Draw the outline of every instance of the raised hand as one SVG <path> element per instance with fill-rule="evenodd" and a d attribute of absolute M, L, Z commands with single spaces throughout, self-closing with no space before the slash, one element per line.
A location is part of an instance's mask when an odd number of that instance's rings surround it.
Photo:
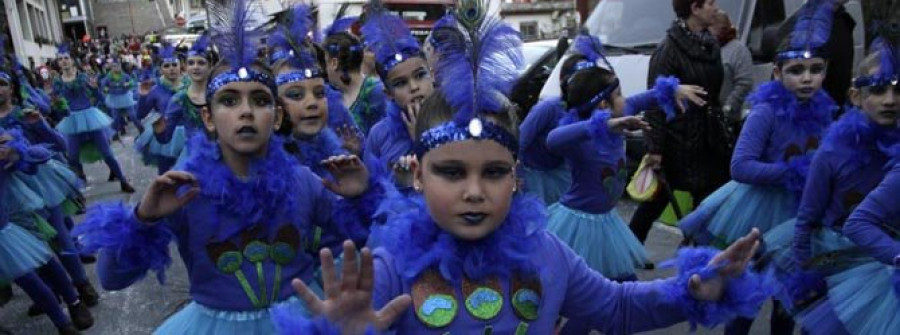
<path fill-rule="evenodd" d="M 360 135 L 353 126 L 349 125 L 344 125 L 339 127 L 337 132 L 342 141 L 342 147 L 350 153 L 354 155 L 360 155 L 362 152 L 362 140 Z"/>
<path fill-rule="evenodd" d="M 155 134 L 162 134 L 165 130 L 167 126 L 167 122 L 164 117 L 160 117 L 157 121 L 152 124 L 153 130 Z"/>
<path fill-rule="evenodd" d="M 646 130 L 650 129 L 650 125 L 639 116 L 625 116 L 623 117 L 612 118 L 607 121 L 607 125 L 610 130 L 614 132 L 621 133 L 627 130 L 630 131 L 642 129 L 642 130 Z"/>
<path fill-rule="evenodd" d="M 415 155 L 406 155 L 400 157 L 397 162 L 392 165 L 392 168 L 394 179 L 397 185 L 407 187 L 413 185 L 413 174 L 412 167 L 413 163 L 416 159 Z"/>
<path fill-rule="evenodd" d="M 2 163 L 2 169 L 10 169 L 20 158 L 19 154 L 16 150 L 6 144 L 12 141 L 12 136 L 8 134 L 0 135 L 0 163 Z"/>
<path fill-rule="evenodd" d="M 335 180 L 323 179 L 324 186 L 336 194 L 348 198 L 352 198 L 363 194 L 368 188 L 369 173 L 367 169 L 360 159 L 354 155 L 342 155 L 338 156 L 334 156 L 320 162 L 329 172 Z"/>
<path fill-rule="evenodd" d="M 706 100 L 702 96 L 706 96 L 707 94 L 706 90 L 700 86 L 690 85 L 679 85 L 675 95 L 675 100 L 678 107 L 681 111 L 685 111 L 687 107 L 684 101 L 685 99 L 690 101 L 699 106 L 703 106 L 706 104 Z"/>
<path fill-rule="evenodd" d="M 26 124 L 36 124 L 42 121 L 43 121 L 43 116 L 37 110 L 33 109 L 25 109 L 21 112 L 23 113 L 23 119 Z"/>
<path fill-rule="evenodd" d="M 180 171 L 169 171 L 154 180 L 145 194 L 136 213 L 138 219 L 145 222 L 158 220 L 174 213 L 191 201 L 200 191 L 199 185 L 193 175 L 189 173 Z M 178 189 L 185 185 L 191 185 L 190 189 L 182 195 L 178 196 Z"/>
<path fill-rule="evenodd" d="M 759 244 L 760 231 L 754 227 L 751 232 L 739 239 L 725 250 L 721 252 L 709 262 L 709 266 L 722 266 L 718 271 L 718 276 L 708 280 L 701 280 L 700 275 L 696 274 L 691 277 L 689 281 L 689 289 L 692 295 L 698 300 L 715 301 L 720 300 L 724 291 L 725 278 L 730 277 L 736 277 L 742 275 L 757 249 Z"/>
<path fill-rule="evenodd" d="M 372 305 L 372 299 L 374 288 L 374 265 L 372 253 L 368 248 L 363 248 L 360 253 L 362 258 L 360 265 L 355 245 L 350 240 L 343 242 L 343 253 L 344 261 L 341 279 L 337 279 L 333 256 L 330 250 L 326 248 L 320 251 L 324 285 L 325 300 L 322 300 L 299 279 L 294 279 L 292 285 L 297 293 L 309 308 L 310 312 L 315 315 L 320 315 L 337 324 L 344 335 L 364 334 L 369 325 L 374 326 L 377 330 L 382 331 L 386 329 L 405 312 L 412 302 L 411 296 L 405 294 L 395 298 L 388 303 L 381 309 L 376 311 Z"/>
<path fill-rule="evenodd" d="M 416 140 L 415 127 L 420 110 L 421 105 L 418 103 L 410 103 L 405 111 L 404 110 L 401 116 L 411 139 Z"/>

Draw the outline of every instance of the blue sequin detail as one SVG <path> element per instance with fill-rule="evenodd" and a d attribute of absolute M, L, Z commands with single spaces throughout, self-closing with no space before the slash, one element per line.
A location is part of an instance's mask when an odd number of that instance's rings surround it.
<path fill-rule="evenodd" d="M 438 297 L 429 297 L 424 303 L 422 307 L 423 313 L 427 316 L 431 316 L 435 311 L 440 310 L 445 310 L 452 311 L 453 306 L 453 302 L 443 297 L 436 296 Z"/>
<path fill-rule="evenodd" d="M 239 69 L 232 69 L 232 70 L 218 75 L 210 80 L 207 86 L 207 97 L 212 97 L 214 93 L 224 86 L 234 82 L 258 82 L 263 84 L 269 88 L 274 95 L 277 91 L 277 87 L 272 77 L 267 74 L 256 71 L 250 68 L 241 68 Z M 241 70 L 246 71 L 247 75 L 243 77 L 238 74 Z"/>
<path fill-rule="evenodd" d="M 504 146 L 516 157 L 518 152 L 518 143 L 514 136 L 503 128 L 489 121 L 482 121 L 482 127 L 480 133 L 477 137 L 471 133 L 468 125 L 464 126 L 459 126 L 455 122 L 450 121 L 428 130 L 422 134 L 416 144 L 415 153 L 420 158 L 429 151 L 445 144 L 472 139 L 485 139 L 492 140 Z"/>
<path fill-rule="evenodd" d="M 469 297 L 470 301 L 473 308 L 480 308 L 481 304 L 497 302 L 500 298 L 496 291 L 490 290 L 478 290 Z"/>
<path fill-rule="evenodd" d="M 276 85 L 279 86 L 289 83 L 297 82 L 309 79 L 322 77 L 322 73 L 317 69 L 303 69 L 299 71 L 294 71 L 284 74 L 280 74 L 276 76 Z"/>

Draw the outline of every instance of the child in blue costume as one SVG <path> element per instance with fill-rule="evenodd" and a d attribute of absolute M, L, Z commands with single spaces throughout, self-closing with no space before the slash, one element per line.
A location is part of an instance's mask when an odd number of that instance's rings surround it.
<path fill-rule="evenodd" d="M 97 149 L 115 177 L 119 180 L 121 190 L 126 193 L 133 193 L 134 189 L 127 181 L 110 147 L 109 138 L 112 119 L 94 106 L 92 101 L 92 97 L 99 100 L 99 93 L 97 87 L 91 84 L 85 74 L 77 72 L 67 47 L 63 45 L 59 47 L 57 60 L 62 72 L 58 78 L 54 80 L 52 97 L 57 101 L 56 105 L 64 108 L 60 111 L 64 116 L 55 128 L 66 136 L 67 148 L 69 164 L 81 178 L 85 179 L 80 156 L 83 150 L 90 144 Z"/>
<path fill-rule="evenodd" d="M 205 90 L 209 77 L 209 72 L 216 57 L 214 52 L 209 47 L 209 35 L 204 33 L 191 47 L 188 51 L 185 63 L 187 75 L 190 79 L 190 83 L 178 91 L 169 101 L 164 114 L 165 130 L 160 133 L 155 133 L 156 141 L 163 145 L 169 145 L 173 140 L 177 142 L 171 144 L 170 148 L 177 153 L 176 167 L 188 156 L 184 141 L 198 134 L 206 134 L 201 119 L 201 110 L 207 107 Z"/>
<path fill-rule="evenodd" d="M 114 129 L 121 134 L 124 134 L 129 118 L 137 128 L 139 132 L 144 131 L 137 116 L 136 111 L 134 107 L 136 103 L 133 98 L 132 90 L 135 86 L 135 80 L 129 75 L 123 72 L 120 58 L 115 56 L 109 58 L 109 71 L 101 81 L 101 90 L 105 95 L 105 104 L 114 119 Z"/>
<path fill-rule="evenodd" d="M 89 209 L 86 221 L 75 228 L 87 249 L 99 249 L 98 274 L 105 289 L 116 290 L 130 286 L 152 269 L 162 280 L 163 270 L 171 262 L 168 256 L 169 242 L 174 240 L 188 271 L 192 303 L 171 317 L 156 330 L 156 334 L 274 334 L 269 314 L 270 308 L 280 304 L 303 310 L 302 304 L 293 295 L 288 279 L 299 277 L 311 283 L 317 262 L 311 250 L 334 246 L 346 235 L 343 228 L 370 217 L 372 204 L 382 193 L 376 184 L 369 182 L 367 170 L 355 156 L 337 158 L 326 162 L 335 181 L 325 183 L 282 150 L 283 142 L 272 134 L 282 120 L 282 109 L 276 105 L 274 76 L 265 64 L 255 60 L 255 45 L 251 45 L 252 38 L 231 38 L 245 33 L 247 3 L 230 1 L 225 4 L 209 2 L 210 17 L 235 17 L 226 31 L 220 31 L 222 22 L 212 21 L 214 41 L 224 60 L 213 68 L 207 90 L 208 109 L 203 112 L 204 128 L 216 137 L 214 141 L 198 133 L 189 141 L 190 151 L 182 171 L 170 171 L 157 178 L 138 206 L 104 205 Z M 321 227 L 321 235 L 312 233 Z"/>
<path fill-rule="evenodd" d="M 565 105 L 559 97 L 551 97 L 543 100 L 533 107 L 519 127 L 520 165 L 520 177 L 524 182 L 523 191 L 539 197 L 548 205 L 556 203 L 569 187 L 571 183 L 571 174 L 563 158 L 550 152 L 546 145 L 546 138 L 548 133 L 557 126 L 565 110 Z M 562 77 L 559 82 L 566 82 Z"/>
<path fill-rule="evenodd" d="M 13 206 L 6 209 L 8 215 L 40 238 L 52 241 L 59 257 L 79 292 L 83 301 L 90 307 L 97 305 L 99 297 L 93 288 L 87 277 L 68 227 L 65 222 L 66 216 L 74 213 L 65 213 L 64 206 L 67 201 L 79 201 L 82 197 L 80 191 L 81 181 L 61 160 L 51 159 L 36 166 L 34 171 L 28 174 L 17 172 L 11 176 L 19 180 L 41 198 L 43 206 L 36 208 L 25 206 Z M 3 63 L 0 67 L 0 77 L 6 85 L 0 88 L 0 126 L 7 129 L 20 131 L 31 143 L 42 145 L 49 149 L 65 149 L 65 142 L 61 135 L 50 127 L 39 112 L 33 109 L 24 109 L 16 105 L 18 101 L 12 89 L 19 87 L 24 78 L 12 75 L 10 70 Z M 64 153 L 51 151 L 56 158 L 64 157 Z M 50 225 L 49 229 L 41 220 L 46 220 Z M 40 220 L 35 215 L 40 215 Z"/>
<path fill-rule="evenodd" d="M 582 32 L 573 43 L 574 53 L 563 64 L 562 72 L 567 80 L 562 83 L 568 87 L 562 98 L 570 109 L 563 112 L 558 127 L 549 132 L 545 144 L 549 152 L 565 159 L 566 164 L 570 166 L 573 183 L 557 204 L 550 206 L 548 229 L 579 254 L 591 268 L 608 278 L 621 281 L 637 280 L 634 269 L 649 261 L 642 245 L 629 230 L 627 225 L 614 210 L 626 183 L 624 135 L 604 133 L 606 120 L 626 115 L 633 116 L 634 112 L 660 106 L 670 114 L 674 113 L 676 97 L 683 100 L 690 92 L 700 92 L 698 87 L 692 86 L 679 87 L 677 79 L 661 77 L 652 90 L 623 100 L 618 81 L 611 66 L 605 61 L 600 40 Z M 702 100 L 690 93 L 698 102 Z"/>
<path fill-rule="evenodd" d="M 368 48 L 374 52 L 377 72 L 385 86 L 386 104 L 385 108 L 386 116 L 374 125 L 368 135 L 364 146 L 367 153 L 387 164 L 389 169 L 394 170 L 397 186 L 409 190 L 408 165 L 400 159 L 413 153 L 414 139 L 414 127 L 421 104 L 434 90 L 434 80 L 418 42 L 404 22 L 399 16 L 383 11 L 369 10 L 367 14 L 367 19 L 361 30 Z"/>
<path fill-rule="evenodd" d="M 140 153 L 145 164 L 156 166 L 160 175 L 172 168 L 177 160 L 186 140 L 184 128 L 176 127 L 165 143 L 161 142 L 156 135 L 164 132 L 167 125 L 164 115 L 173 96 L 186 85 L 181 73 L 180 60 L 176 54 L 174 46 L 164 45 L 160 52 L 161 66 L 161 76 L 156 80 L 156 84 L 151 89 L 147 83 L 142 83 L 139 89 L 138 116 L 143 119 L 144 130 L 135 140 L 135 148 Z"/>
<path fill-rule="evenodd" d="M 20 132 L 7 130 L 0 128 L 0 282 L 13 282 L 22 288 L 44 313 L 45 312 L 58 329 L 60 334 L 81 334 L 77 331 L 93 326 L 93 318 L 86 305 L 80 301 L 63 268 L 56 260 L 48 245 L 11 221 L 9 215 L 13 207 L 36 208 L 44 207 L 43 200 L 26 185 L 12 176 L 13 172 L 31 174 L 36 172 L 37 166 L 49 160 L 52 154 L 45 146 L 31 146 Z M 60 309 L 57 295 L 61 295 L 68 306 L 71 319 Z M 46 281 L 36 273 L 41 272 Z"/>
<path fill-rule="evenodd" d="M 897 314 L 900 309 L 900 276 L 897 269 L 900 250 L 897 234 L 899 217 L 897 197 L 900 192 L 900 144 L 895 140 L 874 143 L 883 149 L 888 161 L 884 166 L 884 171 L 873 173 L 884 178 L 865 197 L 844 222 L 841 232 L 855 244 L 865 255 L 875 259 L 838 273 L 826 273 L 827 299 L 811 307 L 799 318 L 803 326 L 810 334 L 891 334 L 900 332 L 900 319 Z M 896 132 L 897 119 L 900 114 L 900 39 L 895 31 L 882 34 L 872 45 L 873 54 L 861 62 L 858 76 L 854 81 L 849 98 L 867 116 L 870 127 L 884 126 L 892 132 Z M 796 245 L 798 259 L 809 257 L 815 259 L 816 246 L 801 242 Z M 835 258 L 843 262 L 850 256 L 858 260 L 856 249 L 849 253 L 842 250 Z M 868 156 L 858 155 L 857 159 L 867 159 L 874 163 L 882 158 L 873 153 Z M 797 240 L 810 239 L 802 234 L 798 224 Z M 852 174 L 865 174 L 866 170 L 856 169 Z M 816 242 L 815 236 L 811 237 L 812 242 Z"/>
<path fill-rule="evenodd" d="M 737 142 L 731 163 L 731 173 L 733 180 L 720 188 L 703 201 L 696 210 L 681 221 L 681 228 L 687 238 L 698 244 L 724 248 L 754 227 L 765 234 L 778 225 L 796 216 L 799 202 L 813 155 L 819 146 L 821 138 L 832 119 L 837 106 L 821 87 L 826 73 L 827 59 L 821 48 L 827 40 L 831 29 L 830 22 L 836 4 L 831 0 L 808 1 L 801 9 L 793 32 L 782 43 L 776 57 L 775 80 L 762 85 L 749 97 L 752 107 Z M 794 325 L 786 313 L 777 302 L 773 309 L 771 330 L 775 333 L 790 333 Z M 728 334 L 747 334 L 753 320 L 739 319 L 725 329 Z"/>
<path fill-rule="evenodd" d="M 289 10 L 287 15 L 283 15 L 270 36 L 269 44 L 276 48 L 278 57 L 274 57 L 273 70 L 275 74 L 279 100 L 286 113 L 286 119 L 281 128 L 286 137 L 286 150 L 298 159 L 301 164 L 308 167 L 320 177 L 327 178 L 327 168 L 320 163 L 332 157 L 348 154 L 342 147 L 341 140 L 328 124 L 332 114 L 326 91 L 325 74 L 320 68 L 315 55 L 315 49 L 307 37 L 312 26 L 310 7 L 306 5 L 296 5 Z M 346 111 L 339 103 L 335 108 Z"/>
<path fill-rule="evenodd" d="M 459 2 L 457 19 L 466 31 L 466 41 L 456 41 L 439 46 L 438 76 L 442 81 L 439 93 L 427 98 L 416 127 L 421 133 L 416 145 L 415 186 L 422 194 L 414 196 L 415 208 L 391 218 L 383 232 L 397 242 L 372 251 L 364 247 L 360 263 L 353 243 L 345 242 L 342 281 L 337 281 L 329 250 L 321 252 L 327 299 L 323 302 L 297 280 L 294 286 L 313 312 L 323 317 L 312 319 L 278 313 L 281 334 L 363 334 L 366 330 L 400 334 L 552 334 L 559 316 L 590 319 L 593 326 L 607 334 L 625 334 L 663 327 L 689 319 L 709 327 L 743 310 L 754 308 L 766 298 L 766 277 L 744 271 L 759 232 L 754 232 L 723 253 L 708 249 L 682 250 L 679 277 L 647 283 L 616 283 L 591 270 L 574 252 L 542 228 L 547 221 L 539 199 L 516 191 L 515 162 L 518 151 L 508 93 L 522 59 L 518 33 L 495 17 L 483 15 L 487 3 Z M 717 281 L 729 276 L 724 287 L 702 281 L 700 272 L 706 280 Z M 614 129 L 622 125 L 623 120 L 608 122 Z M 728 265 L 721 268 L 719 261 L 727 259 Z"/>
<path fill-rule="evenodd" d="M 348 111 L 358 129 L 362 132 L 364 139 L 375 125 L 384 118 L 387 99 L 384 94 L 384 85 L 377 77 L 363 74 L 361 68 L 364 57 L 364 47 L 357 37 L 350 32 L 350 28 L 359 24 L 356 17 L 345 17 L 335 21 L 325 32 L 326 37 L 322 45 L 326 53 L 326 66 L 327 78 L 330 84 L 339 94 L 337 98 Z"/>

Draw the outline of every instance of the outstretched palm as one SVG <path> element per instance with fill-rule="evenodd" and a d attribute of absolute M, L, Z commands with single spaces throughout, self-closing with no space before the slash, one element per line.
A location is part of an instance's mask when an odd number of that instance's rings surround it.
<path fill-rule="evenodd" d="M 369 172 L 358 157 L 354 155 L 341 155 L 332 157 L 320 162 L 329 172 L 334 177 L 334 181 L 326 180 L 323 181 L 326 187 L 333 192 L 344 197 L 351 198 L 361 195 L 369 188 L 368 184 Z"/>
<path fill-rule="evenodd" d="M 742 275 L 757 249 L 759 245 L 760 232 L 755 227 L 750 233 L 740 238 L 725 250 L 716 255 L 710 262 L 710 266 L 725 264 L 718 271 L 719 275 L 714 278 L 707 280 L 701 280 L 700 275 L 696 274 L 691 277 L 689 281 L 689 288 L 693 296 L 699 300 L 715 301 L 720 300 L 724 290 L 724 279 L 728 277 L 736 277 Z"/>
<path fill-rule="evenodd" d="M 360 253 L 362 258 L 360 265 L 356 247 L 350 240 L 344 242 L 343 249 L 344 260 L 341 280 L 337 279 L 333 256 L 330 250 L 322 249 L 320 256 L 322 266 L 325 296 L 325 300 L 321 300 L 300 279 L 295 279 L 292 283 L 295 290 L 309 308 L 313 314 L 325 316 L 329 320 L 337 324 L 344 334 L 364 334 L 368 326 L 373 326 L 378 330 L 385 330 L 398 318 L 405 312 L 412 302 L 410 295 L 402 295 L 389 302 L 380 310 L 376 311 L 372 306 L 372 299 L 374 287 L 374 267 L 373 257 L 369 248 L 363 248 Z"/>

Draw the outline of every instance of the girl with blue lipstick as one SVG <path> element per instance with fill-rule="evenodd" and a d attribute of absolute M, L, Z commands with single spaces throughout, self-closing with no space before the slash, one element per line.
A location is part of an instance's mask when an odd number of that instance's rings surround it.
<path fill-rule="evenodd" d="M 314 286 L 314 271 L 319 267 L 314 252 L 322 247 L 336 249 L 348 228 L 371 217 L 374 205 L 382 195 L 379 185 L 370 181 L 368 171 L 356 156 L 339 156 L 323 162 L 334 181 L 325 182 L 284 151 L 282 139 L 272 134 L 282 123 L 283 111 L 277 105 L 275 77 L 266 64 L 256 60 L 255 36 L 244 30 L 249 21 L 248 2 L 239 1 L 209 2 L 213 41 L 224 59 L 212 69 L 206 91 L 208 106 L 201 111 L 205 131 L 212 135 L 194 134 L 189 143 L 189 154 L 180 171 L 170 171 L 155 179 L 140 203 L 133 206 L 106 204 L 89 209 L 86 220 L 75 229 L 86 249 L 98 251 L 98 273 L 104 288 L 110 290 L 124 289 L 144 277 L 149 270 L 155 270 L 160 281 L 171 260 L 168 254 L 169 242 L 175 242 L 187 269 L 192 303 L 165 321 L 154 333 L 204 335 L 229 334 L 273 334 L 274 330 L 269 311 L 275 305 L 302 311 L 305 306 L 292 294 L 290 278 L 300 278 Z"/>
<path fill-rule="evenodd" d="M 337 279 L 330 250 L 321 251 L 325 286 L 325 301 L 312 294 L 301 281 L 294 281 L 297 291 L 317 318 L 302 317 L 280 309 L 277 319 L 282 334 L 360 334 L 375 331 L 393 334 L 552 334 L 559 316 L 591 320 L 591 326 L 608 334 L 634 333 L 688 320 L 710 326 L 734 316 L 738 311 L 758 305 L 766 296 L 766 278 L 744 270 L 755 248 L 758 232 L 753 232 L 723 253 L 707 249 L 693 249 L 681 251 L 679 277 L 645 283 L 614 283 L 588 267 L 571 249 L 544 229 L 546 218 L 544 208 L 534 196 L 516 192 L 515 163 L 518 150 L 512 118 L 514 110 L 507 97 L 521 60 L 521 42 L 516 31 L 486 13 L 487 3 L 478 1 L 461 1 L 455 10 L 462 39 L 441 44 L 437 75 L 442 81 L 440 90 L 426 100 L 416 126 L 418 132 L 414 168 L 416 194 L 412 200 L 415 206 L 390 218 L 382 233 L 393 242 L 373 252 L 364 247 L 358 255 L 353 243 L 345 242 L 341 280 Z M 634 121 L 630 119 L 609 119 L 599 127 L 610 136 Z M 390 201 L 410 202 L 404 197 Z"/>

